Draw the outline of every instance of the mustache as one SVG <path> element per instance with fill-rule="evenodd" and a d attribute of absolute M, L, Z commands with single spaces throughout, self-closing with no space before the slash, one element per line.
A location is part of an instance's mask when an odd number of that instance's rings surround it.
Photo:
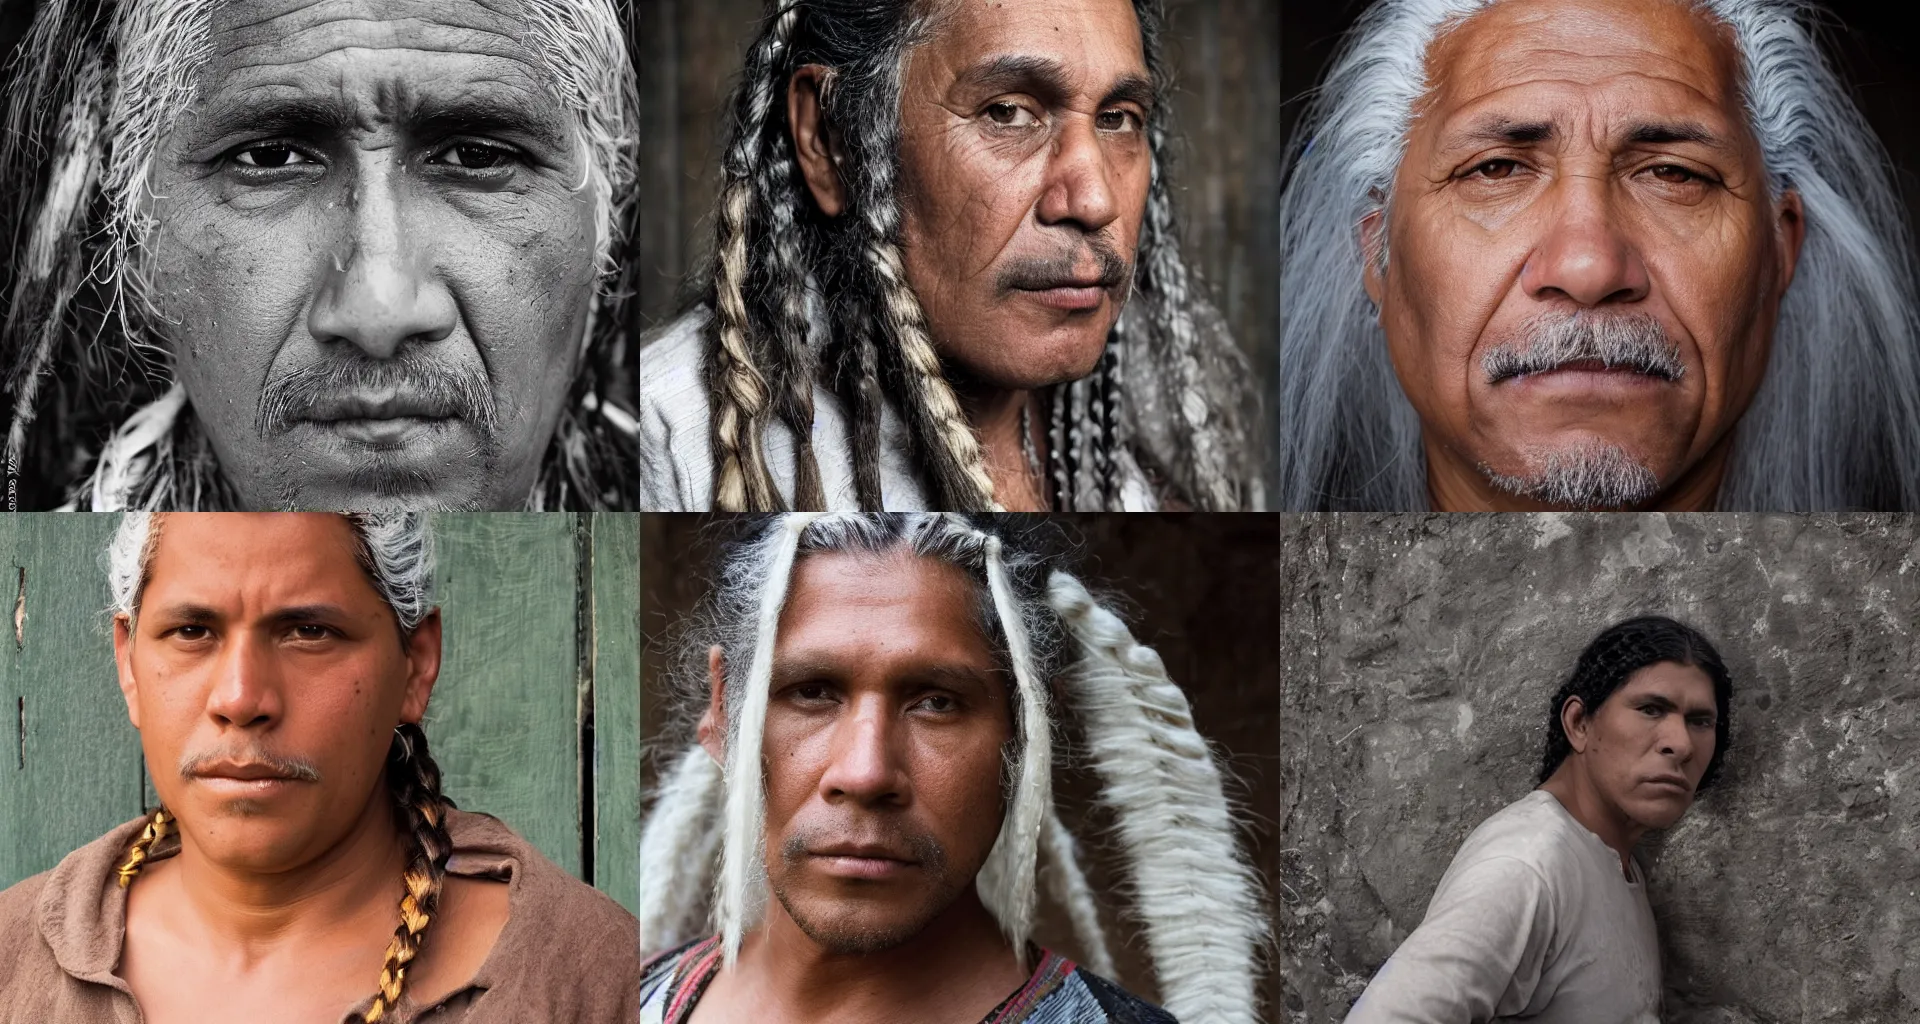
<path fill-rule="evenodd" d="M 355 402 L 355 395 L 392 394 L 409 415 L 461 419 L 491 432 L 498 423 L 498 409 L 483 371 L 434 359 L 418 348 L 404 348 L 391 359 L 375 359 L 355 354 L 310 364 L 267 381 L 257 404 L 256 427 L 264 437 L 283 432 L 297 423 Z"/>
<path fill-rule="evenodd" d="M 1481 367 L 1489 385 L 1535 373 L 1549 372 L 1576 362 L 1597 362 L 1609 369 L 1624 369 L 1670 382 L 1681 380 L 1686 371 L 1676 344 L 1658 318 L 1646 313 L 1604 314 L 1578 312 L 1571 314 L 1547 314 L 1530 320 L 1523 330 L 1524 345 L 1504 341 L 1484 354 Z"/>
<path fill-rule="evenodd" d="M 1090 253 L 1099 268 L 1098 286 L 1110 290 L 1132 278 L 1132 262 L 1121 253 L 1111 240 L 1103 235 L 1089 235 L 1084 249 L 1070 249 L 1055 256 L 1017 259 L 1003 267 L 995 282 L 1001 292 L 1016 290 L 1044 290 L 1080 279 L 1076 269 L 1083 253 Z"/>
<path fill-rule="evenodd" d="M 846 827 L 798 826 L 782 844 L 781 854 L 783 862 L 790 866 L 800 863 L 807 855 L 808 848 L 851 840 L 891 848 L 906 848 L 913 858 L 935 875 L 943 871 L 948 858 L 945 849 L 931 834 L 905 827 L 901 822 L 880 818 L 864 825 L 849 823 Z"/>
<path fill-rule="evenodd" d="M 233 751 L 211 751 L 183 755 L 177 768 L 182 779 L 188 779 L 200 776 L 210 764 L 223 761 L 244 764 L 256 764 L 266 767 L 279 776 L 305 782 L 319 782 L 322 775 L 312 762 L 301 758 L 279 756 L 263 748 L 252 747 Z"/>

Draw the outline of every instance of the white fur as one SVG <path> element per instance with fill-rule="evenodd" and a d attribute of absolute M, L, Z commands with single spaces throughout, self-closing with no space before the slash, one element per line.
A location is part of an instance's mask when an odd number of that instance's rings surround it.
<path fill-rule="evenodd" d="M 1239 849 L 1220 774 L 1204 739 L 1195 730 L 1186 696 L 1169 678 L 1156 651 L 1136 642 L 1121 620 L 1092 599 L 1082 584 L 1067 573 L 1055 572 L 1049 582 L 1049 600 L 1077 641 L 1083 657 L 1064 674 L 1063 682 L 1086 725 L 1086 740 L 1094 768 L 1102 781 L 1101 800 L 1114 809 L 1120 841 L 1164 1006 L 1179 1019 L 1210 1024 L 1256 1024 L 1255 963 L 1269 931 L 1261 910 L 1259 881 Z"/>
<path fill-rule="evenodd" d="M 1077 845 L 1072 835 L 1055 812 L 1049 811 L 1042 836 L 1041 853 L 1045 861 L 1050 894 L 1056 903 L 1065 908 L 1086 964 L 1097 974 L 1109 979 L 1115 978 L 1115 970 L 1106 935 L 1099 919 L 1096 899 L 1079 863 Z"/>
<path fill-rule="evenodd" d="M 709 933 L 711 922 L 709 888 L 722 842 L 723 773 L 709 753 L 696 743 L 680 756 L 660 788 L 660 794 L 642 832 L 639 861 L 639 912 L 642 956 L 652 956 Z"/>
<path fill-rule="evenodd" d="M 1023 961 L 1031 933 L 1035 899 L 1035 879 L 1042 826 L 1052 807 L 1051 723 L 1047 706 L 1047 683 L 1035 677 L 1033 656 L 1023 616 L 1006 575 L 999 537 L 986 538 L 986 564 L 990 591 L 1006 637 L 1020 703 L 1020 764 L 1012 799 L 998 838 L 977 878 L 980 896 Z"/>
<path fill-rule="evenodd" d="M 789 578 L 801 534 L 819 513 L 796 513 L 784 519 L 761 604 L 752 661 L 735 722 L 728 723 L 732 739 L 726 773 L 725 835 L 720 872 L 715 885 L 716 921 L 722 936 L 726 964 L 734 964 L 745 933 L 759 922 L 766 898 L 764 862 L 765 792 L 762 764 L 764 730 L 778 622 L 789 591 Z"/>

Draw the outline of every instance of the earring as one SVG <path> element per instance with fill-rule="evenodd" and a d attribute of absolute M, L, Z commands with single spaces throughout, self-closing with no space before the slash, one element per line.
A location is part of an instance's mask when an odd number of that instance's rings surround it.
<path fill-rule="evenodd" d="M 401 745 L 401 755 L 395 759 L 402 762 L 411 761 L 414 756 L 410 738 L 400 727 L 396 726 L 394 730 L 394 735 Z"/>

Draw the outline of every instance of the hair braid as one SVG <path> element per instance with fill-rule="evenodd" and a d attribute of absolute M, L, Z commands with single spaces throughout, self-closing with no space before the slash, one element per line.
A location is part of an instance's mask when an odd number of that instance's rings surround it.
<path fill-rule="evenodd" d="M 150 857 L 152 847 L 165 836 L 172 819 L 165 807 L 156 809 L 138 838 L 132 843 L 124 860 L 117 870 L 118 884 L 123 890 L 129 886 Z"/>
<path fill-rule="evenodd" d="M 880 359 L 870 316 L 862 314 L 846 318 L 847 334 L 839 362 L 837 388 L 852 412 L 852 461 L 856 498 L 862 511 L 876 512 L 884 510 L 879 468 L 880 422 L 883 400 L 880 381 Z"/>
<path fill-rule="evenodd" d="M 754 322 L 767 325 L 756 352 L 768 368 L 775 409 L 793 435 L 795 444 L 794 507 L 803 510 L 822 510 L 826 501 L 813 445 L 814 395 L 818 370 L 810 340 L 811 322 L 807 300 L 809 285 L 807 242 L 796 222 L 802 201 L 796 183 L 792 143 L 780 103 L 789 63 L 784 59 L 802 16 L 802 6 L 795 0 L 774 15 L 754 56 L 764 58 L 762 66 L 749 65 L 746 74 L 759 82 L 748 91 L 766 96 L 768 104 L 761 110 L 749 109 L 740 129 L 743 143 L 750 132 L 764 159 L 748 169 L 755 177 L 756 208 L 766 222 L 761 243 L 749 248 L 749 278 L 753 283 Z"/>
<path fill-rule="evenodd" d="M 876 174 L 878 196 L 870 201 L 865 225 L 871 233 L 867 248 L 868 266 L 880 287 L 880 321 L 892 336 L 904 383 L 915 399 L 909 406 L 909 422 L 928 457 L 938 508 L 977 511 L 997 509 L 992 481 L 986 470 L 982 449 L 942 368 L 925 322 L 923 310 L 907 282 L 896 235 L 899 215 L 891 197 L 891 156 L 874 161 L 889 163 L 884 178 Z"/>
<path fill-rule="evenodd" d="M 713 427 L 717 456 L 714 508 L 727 511 L 772 511 L 783 503 L 765 459 L 764 435 L 774 398 L 756 358 L 751 319 L 745 295 L 753 273 L 750 244 L 756 206 L 768 202 L 764 195 L 756 196 L 755 182 L 770 126 L 782 126 L 773 116 L 774 100 L 783 92 L 778 63 L 798 15 L 796 6 L 782 10 L 748 55 L 743 80 L 735 103 L 738 125 L 724 160 L 716 270 L 714 276 L 715 344 L 708 370 L 714 410 Z M 795 440 L 810 442 L 810 409 L 808 430 Z"/>
<path fill-rule="evenodd" d="M 377 1024 L 396 1009 L 404 989 L 410 966 L 419 954 L 427 930 L 436 912 L 453 843 L 446 827 L 446 813 L 452 804 L 440 793 L 441 773 L 428 752 L 425 734 L 417 724 L 404 723 L 397 727 L 387 780 L 401 827 L 411 848 L 404 874 L 405 892 L 400 903 L 401 922 L 387 948 L 376 995 L 364 1018 L 367 1024 Z"/>

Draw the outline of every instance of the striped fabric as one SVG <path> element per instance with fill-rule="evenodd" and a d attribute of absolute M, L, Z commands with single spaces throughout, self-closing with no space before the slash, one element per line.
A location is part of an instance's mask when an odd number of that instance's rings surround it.
<path fill-rule="evenodd" d="M 1023 985 L 984 1018 L 980 1024 L 1177 1024 L 1172 1017 L 1080 968 L 1075 962 L 1042 949 L 1036 967 Z M 640 1024 L 685 1024 L 723 960 L 717 936 L 659 955 L 645 965 L 642 976 Z"/>

